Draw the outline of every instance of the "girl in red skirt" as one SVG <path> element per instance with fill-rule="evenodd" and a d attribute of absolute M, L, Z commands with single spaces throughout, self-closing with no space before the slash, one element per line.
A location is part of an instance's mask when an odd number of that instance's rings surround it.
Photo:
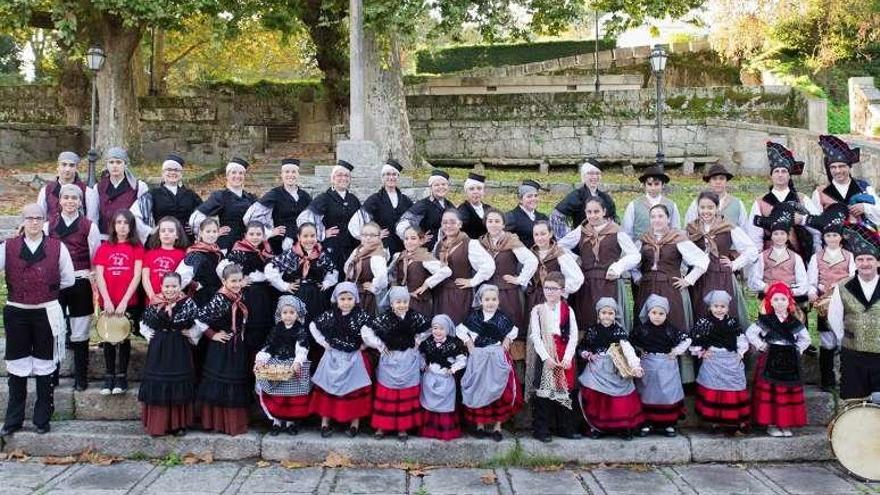
<path fill-rule="evenodd" d="M 161 291 L 154 295 L 152 304 L 146 308 L 140 326 L 141 333 L 149 344 L 138 398 L 142 405 L 142 423 L 146 432 L 152 436 L 162 436 L 170 433 L 179 436 L 185 435 L 186 429 L 193 421 L 193 403 L 195 396 L 195 384 L 190 342 L 195 334 L 194 327 L 198 309 L 194 301 L 182 294 L 180 274 L 168 271 L 161 279 Z"/>
<path fill-rule="evenodd" d="M 360 418 L 368 416 L 372 413 L 372 384 L 369 360 L 364 352 L 366 348 L 364 337 L 369 331 L 370 317 L 359 305 L 358 287 L 352 282 L 342 282 L 335 287 L 330 301 L 338 306 L 321 314 L 310 325 L 310 332 L 316 343 L 325 349 L 312 380 L 315 386 L 311 393 L 309 412 L 321 416 L 321 437 L 326 438 L 332 435 L 330 420 L 350 424 L 346 434 L 353 438 L 359 433 Z"/>
<path fill-rule="evenodd" d="M 454 334 L 455 326 L 451 318 L 443 314 L 434 316 L 431 323 L 431 336 L 420 343 L 419 348 L 426 367 L 421 379 L 420 404 L 424 411 L 423 423 L 419 435 L 423 437 L 444 440 L 452 440 L 461 436 L 458 411 L 456 409 L 456 379 L 454 375 L 466 365 L 465 345 Z"/>
<path fill-rule="evenodd" d="M 166 273 L 175 271 L 185 256 L 188 243 L 188 238 L 181 224 L 176 218 L 168 216 L 160 220 L 153 234 L 147 239 L 142 272 L 142 284 L 148 302 L 152 301 L 153 297 L 161 290 L 162 278 Z"/>
<path fill-rule="evenodd" d="M 692 345 L 690 352 L 702 360 L 696 381 L 696 412 L 705 421 L 711 424 L 714 431 L 720 426 L 726 434 L 732 435 L 746 427 L 749 419 L 750 409 L 743 358 L 749 346 L 738 319 L 728 314 L 732 296 L 724 291 L 716 290 L 709 292 L 703 299 L 710 313 L 698 319 L 691 331 Z"/>
<path fill-rule="evenodd" d="M 256 380 L 256 389 L 261 407 L 272 423 L 269 435 L 276 436 L 283 431 L 293 436 L 298 433 L 297 421 L 309 416 L 309 400 L 310 382 L 308 356 L 309 345 L 308 330 L 304 323 L 307 313 L 305 303 L 295 296 L 284 295 L 279 298 L 275 316 L 276 324 L 268 335 L 265 346 L 255 357 L 255 371 L 267 365 L 281 365 L 292 366 L 294 375 L 290 380 L 282 381 Z"/>
<path fill-rule="evenodd" d="M 753 399 L 753 423 L 767 427 L 768 435 L 773 437 L 794 436 L 790 428 L 806 426 L 806 408 L 799 360 L 801 355 L 810 343 L 810 337 L 802 321 L 796 317 L 797 310 L 794 295 L 786 284 L 778 282 L 769 286 L 762 307 L 762 313 L 754 324 L 749 327 L 746 333 L 749 342 L 760 352 L 755 373 Z"/>
<path fill-rule="evenodd" d="M 653 431 L 660 432 L 669 437 L 676 436 L 675 424 L 685 415 L 683 388 L 677 357 L 687 351 L 691 341 L 686 332 L 675 328 L 668 322 L 669 302 L 667 298 L 652 293 L 646 300 L 640 311 L 639 320 L 630 337 L 631 342 L 641 353 L 641 364 L 645 375 L 635 382 L 641 399 L 646 425 L 640 429 L 640 436 L 645 436 Z"/>
<path fill-rule="evenodd" d="M 493 285 L 482 285 L 476 292 L 472 305 L 474 309 L 456 329 L 457 336 L 465 343 L 469 351 L 467 367 L 461 382 L 463 403 L 465 407 L 465 419 L 476 425 L 475 437 L 484 438 L 489 434 L 496 443 L 502 440 L 501 424 L 515 415 L 522 406 L 523 400 L 513 367 L 509 351 L 510 344 L 517 335 L 519 330 L 508 316 L 499 311 L 499 289 Z M 490 435 L 486 430 L 486 425 L 494 426 Z"/>
<path fill-rule="evenodd" d="M 407 431 L 422 425 L 422 412 L 419 400 L 420 395 L 421 359 L 417 349 L 417 339 L 421 340 L 429 329 L 430 325 L 426 317 L 420 313 L 409 309 L 410 295 L 406 287 L 396 286 L 389 291 L 388 297 L 391 307 L 374 319 L 372 327 L 375 341 L 371 346 L 376 347 L 381 353 L 376 375 L 376 386 L 371 424 L 375 431 L 375 437 L 380 440 L 386 431 L 397 431 L 399 440 L 403 441 L 407 440 Z"/>
<path fill-rule="evenodd" d="M 620 314 L 618 305 L 614 299 L 604 296 L 596 302 L 597 324 L 588 326 L 577 348 L 577 354 L 587 363 L 579 378 L 581 386 L 581 405 L 584 417 L 590 429 L 590 437 L 596 439 L 609 432 L 618 433 L 623 439 L 632 440 L 632 430 L 640 427 L 644 421 L 641 403 L 632 378 L 622 376 L 616 367 L 609 352 L 612 345 L 617 344 L 622 351 L 628 364 L 636 377 L 644 376 L 640 361 L 628 340 L 627 332 L 617 319 Z"/>

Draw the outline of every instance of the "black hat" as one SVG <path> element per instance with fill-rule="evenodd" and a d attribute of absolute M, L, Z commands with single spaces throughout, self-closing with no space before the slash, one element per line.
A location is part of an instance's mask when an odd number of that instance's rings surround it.
<path fill-rule="evenodd" d="M 670 182 L 670 177 L 658 166 L 654 165 L 646 169 L 639 178 L 639 181 L 644 184 L 648 178 L 658 178 L 665 184 Z"/>
<path fill-rule="evenodd" d="M 402 172 L 403 168 L 403 167 L 397 160 L 393 158 L 390 158 L 386 160 L 385 164 L 395 169 L 399 172 Z"/>
<path fill-rule="evenodd" d="M 337 166 L 340 166 L 350 171 L 352 171 L 354 167 L 352 164 L 344 160 L 338 160 L 337 162 Z"/>
<path fill-rule="evenodd" d="M 521 185 L 524 186 L 529 186 L 534 188 L 538 190 L 545 190 L 541 184 L 534 180 L 528 179 L 526 179 L 522 181 Z"/>
<path fill-rule="evenodd" d="M 783 145 L 776 142 L 768 141 L 766 145 L 771 174 L 777 168 L 784 168 L 789 171 L 790 175 L 801 175 L 804 168 L 804 162 L 795 160 L 792 152 Z"/>
<path fill-rule="evenodd" d="M 824 153 L 824 161 L 826 169 L 832 163 L 843 163 L 851 166 L 860 161 L 860 148 L 852 148 L 843 141 L 837 137 L 832 135 L 821 135 L 818 142 Z"/>
<path fill-rule="evenodd" d="M 442 170 L 438 169 L 433 169 L 430 174 L 430 177 L 441 177 L 447 180 L 449 180 L 449 174 Z"/>
<path fill-rule="evenodd" d="M 844 240 L 848 248 L 852 253 L 854 257 L 861 255 L 871 255 L 880 260 L 880 248 L 877 247 L 880 242 L 874 233 L 868 232 L 861 233 L 856 229 L 846 228 L 844 234 Z M 865 237 L 870 235 L 870 239 Z"/>
<path fill-rule="evenodd" d="M 837 202 L 830 205 L 819 215 L 809 215 L 806 221 L 806 225 L 820 231 L 825 232 L 829 229 L 839 229 L 843 227 L 849 215 L 848 209 L 846 205 L 842 203 Z"/>
<path fill-rule="evenodd" d="M 478 174 L 472 172 L 468 173 L 468 179 L 476 181 L 481 183 L 485 183 L 486 179 L 487 178 L 483 175 Z"/>
<path fill-rule="evenodd" d="M 185 162 L 184 158 L 183 158 L 177 154 L 174 153 L 170 153 L 166 156 L 165 161 L 173 161 L 177 163 L 182 167 L 184 166 Z"/>
<path fill-rule="evenodd" d="M 230 163 L 234 163 L 238 164 L 242 166 L 246 169 L 249 167 L 249 163 L 244 159 L 239 157 L 234 157 L 228 162 Z"/>
<path fill-rule="evenodd" d="M 729 180 L 733 179 L 734 175 L 727 170 L 723 164 L 719 163 L 713 163 L 705 172 L 702 178 L 704 182 L 708 182 L 712 177 L 720 175 L 725 176 Z"/>
<path fill-rule="evenodd" d="M 754 217 L 753 222 L 755 226 L 768 230 L 771 232 L 778 230 L 783 230 L 787 232 L 794 226 L 794 214 L 799 211 L 796 206 L 789 202 L 783 202 L 775 205 L 768 216 L 758 216 Z"/>
<path fill-rule="evenodd" d="M 300 166 L 300 160 L 295 158 L 285 158 L 281 160 L 281 163 L 282 167 L 286 165 L 294 165 L 298 167 Z"/>

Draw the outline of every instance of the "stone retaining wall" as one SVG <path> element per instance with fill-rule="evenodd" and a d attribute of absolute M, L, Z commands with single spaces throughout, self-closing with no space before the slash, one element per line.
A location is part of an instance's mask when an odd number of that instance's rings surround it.
<path fill-rule="evenodd" d="M 13 165 L 27 162 L 40 161 L 52 161 L 56 159 L 60 150 L 72 149 L 77 150 L 85 150 L 88 146 L 88 139 L 79 128 L 58 125 L 38 124 L 0 123 L 0 166 Z"/>

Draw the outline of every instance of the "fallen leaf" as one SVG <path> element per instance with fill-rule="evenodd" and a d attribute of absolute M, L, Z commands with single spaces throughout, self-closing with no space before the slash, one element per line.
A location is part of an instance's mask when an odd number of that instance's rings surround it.
<path fill-rule="evenodd" d="M 204 464 L 211 464 L 214 462 L 213 453 L 211 452 L 206 452 L 196 457 Z"/>
<path fill-rule="evenodd" d="M 408 471 L 411 476 L 422 477 L 426 476 L 428 473 L 428 469 L 424 468 L 419 468 L 415 469 L 412 469 Z"/>
<path fill-rule="evenodd" d="M 182 464 L 188 466 L 197 464 L 199 462 L 199 458 L 194 454 L 190 453 L 184 455 L 181 461 Z"/>
<path fill-rule="evenodd" d="M 295 469 L 302 468 L 307 466 L 307 464 L 302 462 L 290 460 L 281 460 L 280 465 L 286 469 Z"/>
<path fill-rule="evenodd" d="M 498 477 L 493 471 L 488 471 L 480 477 L 481 482 L 486 485 L 496 485 Z"/>
<path fill-rule="evenodd" d="M 271 466 L 271 463 L 267 461 L 261 460 L 259 461 L 257 461 L 255 465 L 258 468 L 265 468 Z"/>
<path fill-rule="evenodd" d="M 539 466 L 534 468 L 533 471 L 538 472 L 553 472 L 561 470 L 565 467 L 561 464 L 550 464 L 546 465 Z"/>
<path fill-rule="evenodd" d="M 59 457 L 49 456 L 42 459 L 43 464 L 48 465 L 66 465 L 73 464 L 77 462 L 77 458 L 71 455 L 69 456 Z"/>
<path fill-rule="evenodd" d="M 20 449 L 17 449 L 10 452 L 0 454 L 0 460 L 13 460 L 24 461 L 30 458 L 28 455 L 24 453 L 24 451 Z"/>
<path fill-rule="evenodd" d="M 91 449 L 85 449 L 77 458 L 78 462 L 88 463 L 97 465 L 108 466 L 114 463 L 123 461 L 122 457 L 106 455 L 91 451 Z"/>
<path fill-rule="evenodd" d="M 330 451 L 322 464 L 323 467 L 331 468 L 350 467 L 354 466 L 351 460 L 348 456 L 338 453 L 334 451 Z"/>

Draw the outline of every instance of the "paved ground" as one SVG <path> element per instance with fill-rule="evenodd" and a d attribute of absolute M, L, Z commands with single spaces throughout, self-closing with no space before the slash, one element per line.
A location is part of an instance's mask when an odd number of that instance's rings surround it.
<path fill-rule="evenodd" d="M 35 458 L 22 462 L 0 462 L 0 491 L 5 495 L 33 493 L 60 494 L 165 494 L 180 493 L 195 494 L 274 493 L 420 495 L 613 494 L 651 495 L 684 494 L 714 495 L 733 494 L 815 494 L 830 495 L 880 493 L 880 485 L 861 483 L 848 476 L 832 463 L 740 465 L 728 464 L 695 464 L 661 467 L 602 467 L 541 471 L 512 468 L 481 469 L 471 468 L 448 468 L 407 470 L 392 468 L 332 468 L 312 467 L 288 468 L 272 463 L 217 462 L 210 464 L 164 466 L 144 461 L 127 461 L 109 466 L 88 464 L 46 465 Z"/>

